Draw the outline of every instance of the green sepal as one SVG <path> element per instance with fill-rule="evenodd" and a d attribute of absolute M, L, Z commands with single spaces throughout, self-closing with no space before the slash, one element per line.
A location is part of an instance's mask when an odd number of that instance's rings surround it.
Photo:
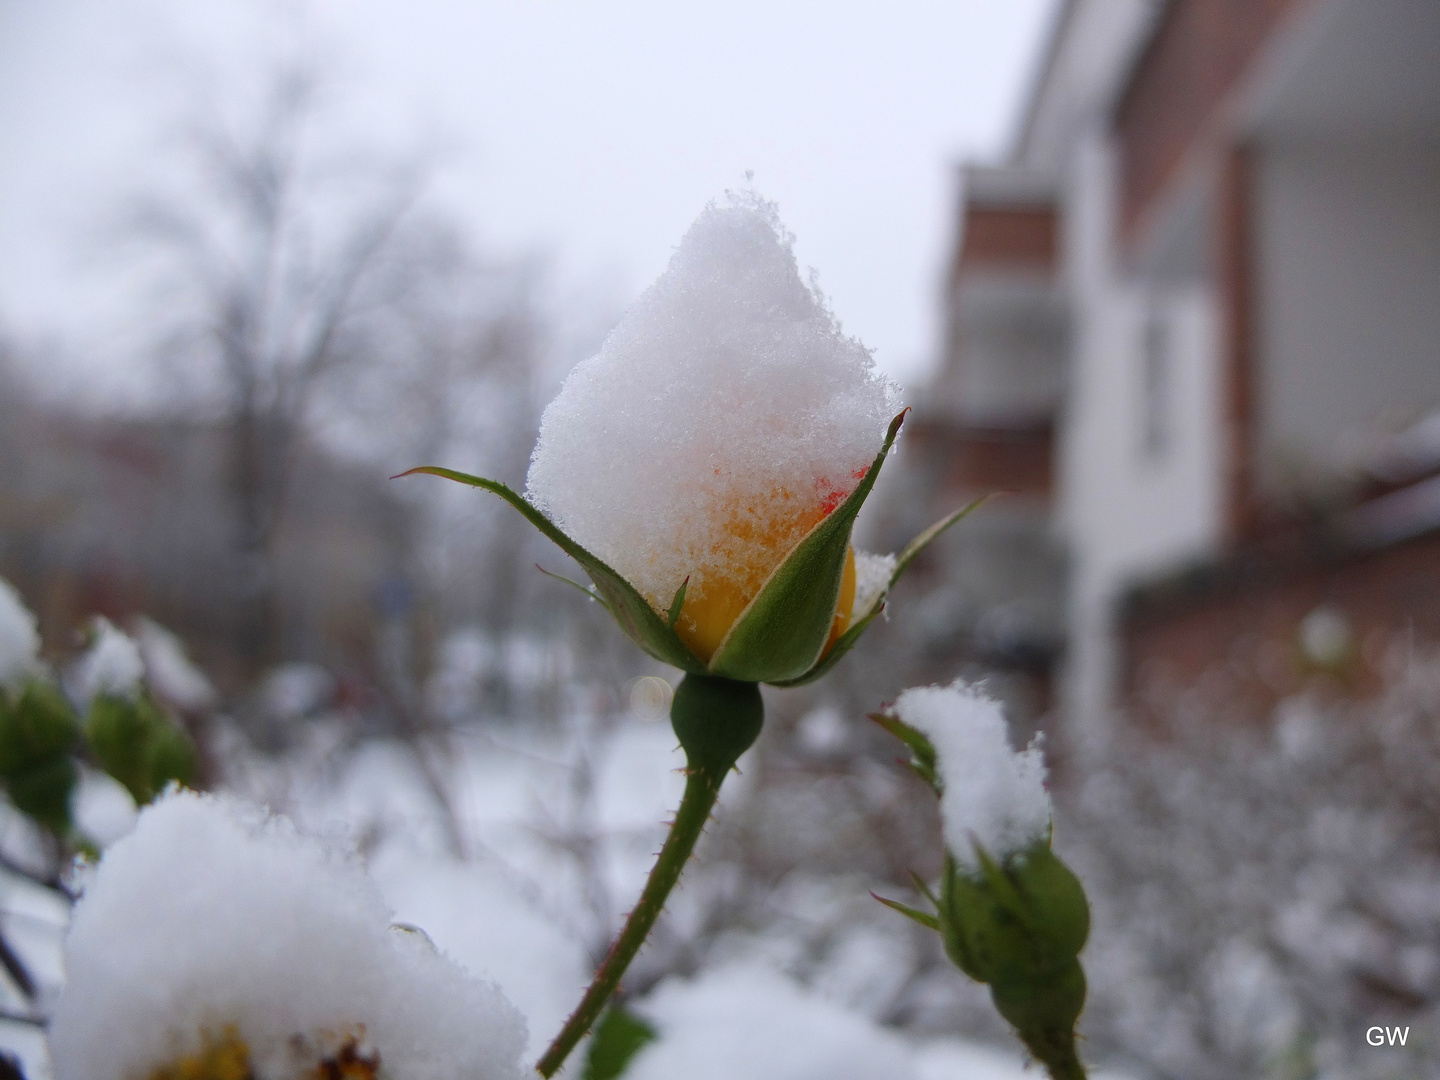
<path fill-rule="evenodd" d="M 870 719 L 903 742 L 911 752 L 911 760 L 907 763 L 913 772 L 933 789 L 937 797 L 943 794 L 943 783 L 939 775 L 937 754 L 932 743 L 924 733 L 902 721 L 898 717 L 885 713 L 867 714 Z"/>
<path fill-rule="evenodd" d="M 896 565 L 885 588 L 874 599 L 867 611 L 853 615 L 851 624 L 847 630 L 813 667 L 800 676 L 788 680 L 772 681 L 775 686 L 790 687 L 804 685 L 821 677 L 837 664 L 853 647 L 870 624 L 882 611 L 889 594 L 916 556 L 937 537 L 981 505 L 989 495 L 977 499 L 928 527 L 910 541 L 897 558 Z"/>
<path fill-rule="evenodd" d="M 546 576 L 570 586 L 578 590 L 590 600 L 598 604 L 608 612 L 610 611 L 609 606 L 601 596 L 594 590 L 593 586 L 587 586 L 568 577 L 547 570 L 537 563 L 535 568 Z"/>
<path fill-rule="evenodd" d="M 881 599 L 891 590 L 917 556 L 932 542 L 952 526 L 957 523 L 988 500 L 991 496 L 987 494 L 976 499 L 959 509 L 933 523 L 912 539 L 900 553 L 885 592 Z"/>
<path fill-rule="evenodd" d="M 188 736 L 168 718 L 148 696 L 143 694 L 135 700 L 103 694 L 94 699 L 85 723 L 84 734 L 97 763 L 128 790 L 138 805 L 146 805 L 173 780 L 185 784 L 193 780 L 196 761 L 195 750 Z"/>
<path fill-rule="evenodd" d="M 619 1004 L 611 1004 L 595 1028 L 587 1053 L 582 1080 L 616 1080 L 621 1077 L 636 1054 L 657 1037 L 655 1028 Z"/>
<path fill-rule="evenodd" d="M 880 896 L 872 891 L 871 894 L 874 899 L 916 923 L 931 930 L 939 932 L 940 926 L 938 916 L 921 911 L 899 902 Z"/>
<path fill-rule="evenodd" d="M 395 478 L 417 474 L 430 474 L 486 490 L 500 497 L 521 513 L 529 522 L 579 564 L 591 578 L 620 628 L 643 650 L 654 658 L 688 672 L 703 673 L 705 667 L 689 650 L 674 631 L 634 587 L 603 561 L 566 535 L 525 498 L 506 485 L 495 481 L 444 468 L 427 466 L 409 470 Z"/>
<path fill-rule="evenodd" d="M 977 842 L 975 846 L 978 867 L 964 870 L 947 854 L 940 908 L 941 930 L 953 962 L 980 982 L 1009 984 L 1043 979 L 1078 955 L 1088 936 L 1089 920 L 1088 905 L 1079 881 L 1042 839 L 998 864 Z"/>
<path fill-rule="evenodd" d="M 928 885 L 916 872 L 910 871 L 910 877 L 917 891 L 927 899 L 932 905 L 938 909 L 940 902 Z"/>
<path fill-rule="evenodd" d="M 674 596 L 666 617 L 666 625 L 673 630 L 682 611 L 690 579 L 688 575 L 681 583 Z"/>
<path fill-rule="evenodd" d="M 80 734 L 79 723 L 68 701 L 58 688 L 39 678 L 28 679 L 16 701 L 8 702 L 4 691 L 0 689 L 0 777 L 16 774 L 66 754 L 77 742 Z"/>
<path fill-rule="evenodd" d="M 817 524 L 778 565 L 733 624 L 710 661 L 710 673 L 732 679 L 788 685 L 816 668 L 833 625 L 853 523 L 874 485 L 908 409 L 893 418 L 882 447 L 859 484 L 841 504 Z"/>

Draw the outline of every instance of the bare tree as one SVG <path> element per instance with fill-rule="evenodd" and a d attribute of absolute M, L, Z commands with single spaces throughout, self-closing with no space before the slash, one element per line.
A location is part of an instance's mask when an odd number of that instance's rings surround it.
<path fill-rule="evenodd" d="M 310 149 L 318 112 L 319 75 L 313 65 L 293 64 L 272 70 L 258 112 L 246 125 L 227 122 L 215 109 L 193 118 L 181 130 L 182 163 L 194 185 L 180 198 L 149 197 L 138 206 L 134 225 L 157 255 L 179 301 L 168 349 L 197 375 L 228 429 L 230 487 L 236 548 L 241 560 L 239 650 L 256 667 L 273 658 L 275 590 L 273 547 L 297 453 L 322 384 L 339 369 L 374 358 L 360 340 L 363 319 L 396 303 L 396 275 L 384 273 L 420 188 L 420 170 L 352 161 L 343 169 L 317 162 Z"/>

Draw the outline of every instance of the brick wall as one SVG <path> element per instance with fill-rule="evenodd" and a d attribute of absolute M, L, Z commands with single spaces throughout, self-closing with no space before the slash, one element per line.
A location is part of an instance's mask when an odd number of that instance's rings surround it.
<path fill-rule="evenodd" d="M 1055 209 L 1047 206 L 1019 205 L 1007 206 L 973 205 L 966 208 L 961 242 L 952 270 L 952 281 L 971 268 L 1054 270 L 1057 258 L 1057 234 Z"/>
<path fill-rule="evenodd" d="M 1173 709 L 1183 696 L 1201 695 L 1211 708 L 1242 722 L 1262 721 L 1278 700 L 1305 687 L 1363 698 L 1379 688 L 1385 650 L 1399 645 L 1440 646 L 1440 530 L 1375 550 L 1342 552 L 1295 543 L 1286 550 L 1237 556 L 1221 566 L 1139 591 L 1131 597 L 1121 621 L 1124 654 L 1123 693 L 1128 707 L 1142 719 L 1160 709 Z M 1342 615 L 1350 627 L 1354 650 L 1338 664 L 1316 664 L 1301 646 L 1301 621 L 1320 607 Z"/>
<path fill-rule="evenodd" d="M 1114 120 L 1119 145 L 1122 231 L 1127 238 L 1133 236 L 1148 207 L 1165 190 L 1191 147 L 1206 134 L 1232 94 L 1284 19 L 1315 0 L 1172 0 L 1134 69 L 1118 103 Z"/>

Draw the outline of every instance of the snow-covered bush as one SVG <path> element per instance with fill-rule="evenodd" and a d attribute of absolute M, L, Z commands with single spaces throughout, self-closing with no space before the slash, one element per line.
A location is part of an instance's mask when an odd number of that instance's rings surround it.
<path fill-rule="evenodd" d="M 1386 691 L 1373 701 L 1355 702 L 1327 693 L 1323 685 L 1280 703 L 1268 728 L 1242 729 L 1224 715 L 1224 704 L 1197 693 L 1177 695 L 1155 731 L 1118 724 L 1081 747 L 1078 790 L 1066 801 L 1060 848 L 1084 876 L 1097 921 L 1087 959 L 1095 990 L 1084 1026 L 1094 1042 L 1162 1075 L 1187 1080 L 1227 1080 L 1236 1076 L 1363 1078 L 1436 1074 L 1440 1061 L 1440 655 L 1416 655 L 1408 641 L 1398 640 L 1385 665 Z M 1364 1031 L 1377 1023 L 1410 1027 L 1404 1051 L 1366 1045 Z"/>

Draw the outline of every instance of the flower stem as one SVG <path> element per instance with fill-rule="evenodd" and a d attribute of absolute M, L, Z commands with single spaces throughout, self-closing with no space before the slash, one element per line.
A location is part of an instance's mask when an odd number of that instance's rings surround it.
<path fill-rule="evenodd" d="M 537 1064 L 536 1071 L 548 1079 L 557 1072 L 578 1043 L 594 1025 L 653 926 L 692 853 L 730 769 L 758 735 L 763 719 L 763 708 L 756 684 L 689 674 L 677 689 L 671 710 L 672 724 L 688 757 L 687 780 L 679 808 L 637 904 L 630 913 L 578 1005 Z"/>

